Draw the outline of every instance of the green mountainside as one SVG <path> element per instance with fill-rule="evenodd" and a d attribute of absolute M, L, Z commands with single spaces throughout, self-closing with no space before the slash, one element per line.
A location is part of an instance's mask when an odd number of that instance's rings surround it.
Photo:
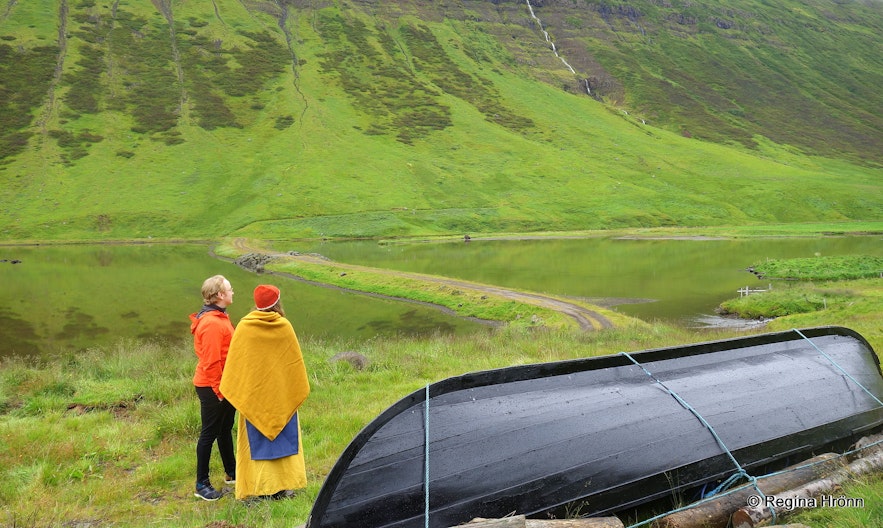
<path fill-rule="evenodd" d="M 573 0 L 411 0 L 213 0 L 209 2 L 110 0 L 27 0 L 0 5 L 0 241 L 156 238 L 397 236 L 493 232 L 555 231 L 670 226 L 708 226 L 883 220 L 883 2 L 875 0 L 733 1 L 641 0 L 620 3 Z"/>

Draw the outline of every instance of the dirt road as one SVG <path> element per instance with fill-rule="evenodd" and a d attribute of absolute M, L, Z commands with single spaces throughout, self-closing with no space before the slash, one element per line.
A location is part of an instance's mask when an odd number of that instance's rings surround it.
<path fill-rule="evenodd" d="M 569 302 L 560 298 L 536 293 L 519 291 L 496 286 L 464 281 L 443 277 L 385 269 L 368 267 L 337 262 L 333 262 L 334 267 L 346 270 L 367 272 L 411 279 L 424 282 L 441 284 L 464 291 L 470 291 L 483 295 L 494 296 L 559 312 L 573 319 L 582 330 L 591 331 L 614 326 L 609 319 L 597 312 L 581 305 Z M 245 239 L 234 239 L 233 244 L 236 249 L 245 253 L 260 255 L 268 258 L 297 261 L 328 266 L 332 262 L 318 255 L 268 252 L 257 248 L 251 247 Z M 414 302 L 413 300 L 376 294 L 325 284 L 318 285 L 352 292 L 398 300 Z M 289 276 L 301 280 L 305 280 L 287 273 L 271 272 L 276 274 Z M 437 305 L 431 305 L 446 311 L 450 309 Z M 307 281 L 317 285 L 314 281 Z"/>

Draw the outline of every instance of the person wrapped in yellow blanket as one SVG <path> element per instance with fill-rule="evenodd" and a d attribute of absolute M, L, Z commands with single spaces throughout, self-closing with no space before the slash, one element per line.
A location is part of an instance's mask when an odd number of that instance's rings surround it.
<path fill-rule="evenodd" d="M 234 332 L 229 348 L 226 365 L 220 384 L 220 390 L 239 411 L 237 446 L 235 498 L 242 499 L 270 497 L 279 498 L 306 486 L 306 472 L 297 410 L 309 395 L 310 389 L 304 360 L 296 334 L 281 305 L 281 292 L 276 286 L 259 284 L 254 291 L 255 309 L 241 319 Z"/>

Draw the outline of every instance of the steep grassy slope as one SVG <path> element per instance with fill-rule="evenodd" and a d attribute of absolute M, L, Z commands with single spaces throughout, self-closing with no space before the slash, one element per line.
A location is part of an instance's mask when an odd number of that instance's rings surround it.
<path fill-rule="evenodd" d="M 287 237 L 407 235 L 468 232 L 603 229 L 629 226 L 714 225 L 881 219 L 881 153 L 880 92 L 871 88 L 883 71 L 874 32 L 883 18 L 880 4 L 797 4 L 774 19 L 764 4 L 743 0 L 730 18 L 753 23 L 708 25 L 723 9 L 634 3 L 641 8 L 577 2 L 536 2 L 533 11 L 554 40 L 561 36 L 556 57 L 524 2 L 276 2 L 217 0 L 212 2 L 35 0 L 7 4 L 0 12 L 0 240 L 210 237 L 232 234 Z M 813 75 L 818 42 L 795 40 L 780 28 L 802 23 L 807 16 L 845 30 L 823 41 L 831 53 L 848 50 L 847 66 L 828 65 L 828 85 Z M 770 80 L 787 69 L 808 77 L 805 83 L 789 74 L 790 93 Z M 756 68 L 759 55 L 771 57 L 767 68 Z"/>
<path fill-rule="evenodd" d="M 577 10 L 574 2 L 544 2 L 537 15 L 554 30 L 559 49 L 596 89 L 596 95 L 622 103 L 654 124 L 685 135 L 720 142 L 737 142 L 753 148 L 756 135 L 825 155 L 879 161 L 883 145 L 883 117 L 877 109 L 883 108 L 883 42 L 883 4 L 875 1 L 843 1 L 767 2 L 759 0 L 692 2 L 676 1 L 663 2 L 637 1 L 616 5 L 600 2 L 584 2 Z"/>

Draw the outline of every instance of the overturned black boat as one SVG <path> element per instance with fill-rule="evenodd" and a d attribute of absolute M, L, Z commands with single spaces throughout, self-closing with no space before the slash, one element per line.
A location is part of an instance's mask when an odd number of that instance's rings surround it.
<path fill-rule="evenodd" d="M 398 401 L 364 428 L 347 447 L 325 480 L 307 522 L 307 528 L 450 527 L 477 517 L 494 518 L 513 514 L 536 515 L 575 501 L 582 501 L 581 514 L 610 514 L 739 473 L 750 473 L 774 462 L 805 457 L 883 429 L 883 378 L 875 352 L 860 334 L 842 327 L 821 327 L 585 359 L 521 366 L 468 374 L 437 382 Z"/>

